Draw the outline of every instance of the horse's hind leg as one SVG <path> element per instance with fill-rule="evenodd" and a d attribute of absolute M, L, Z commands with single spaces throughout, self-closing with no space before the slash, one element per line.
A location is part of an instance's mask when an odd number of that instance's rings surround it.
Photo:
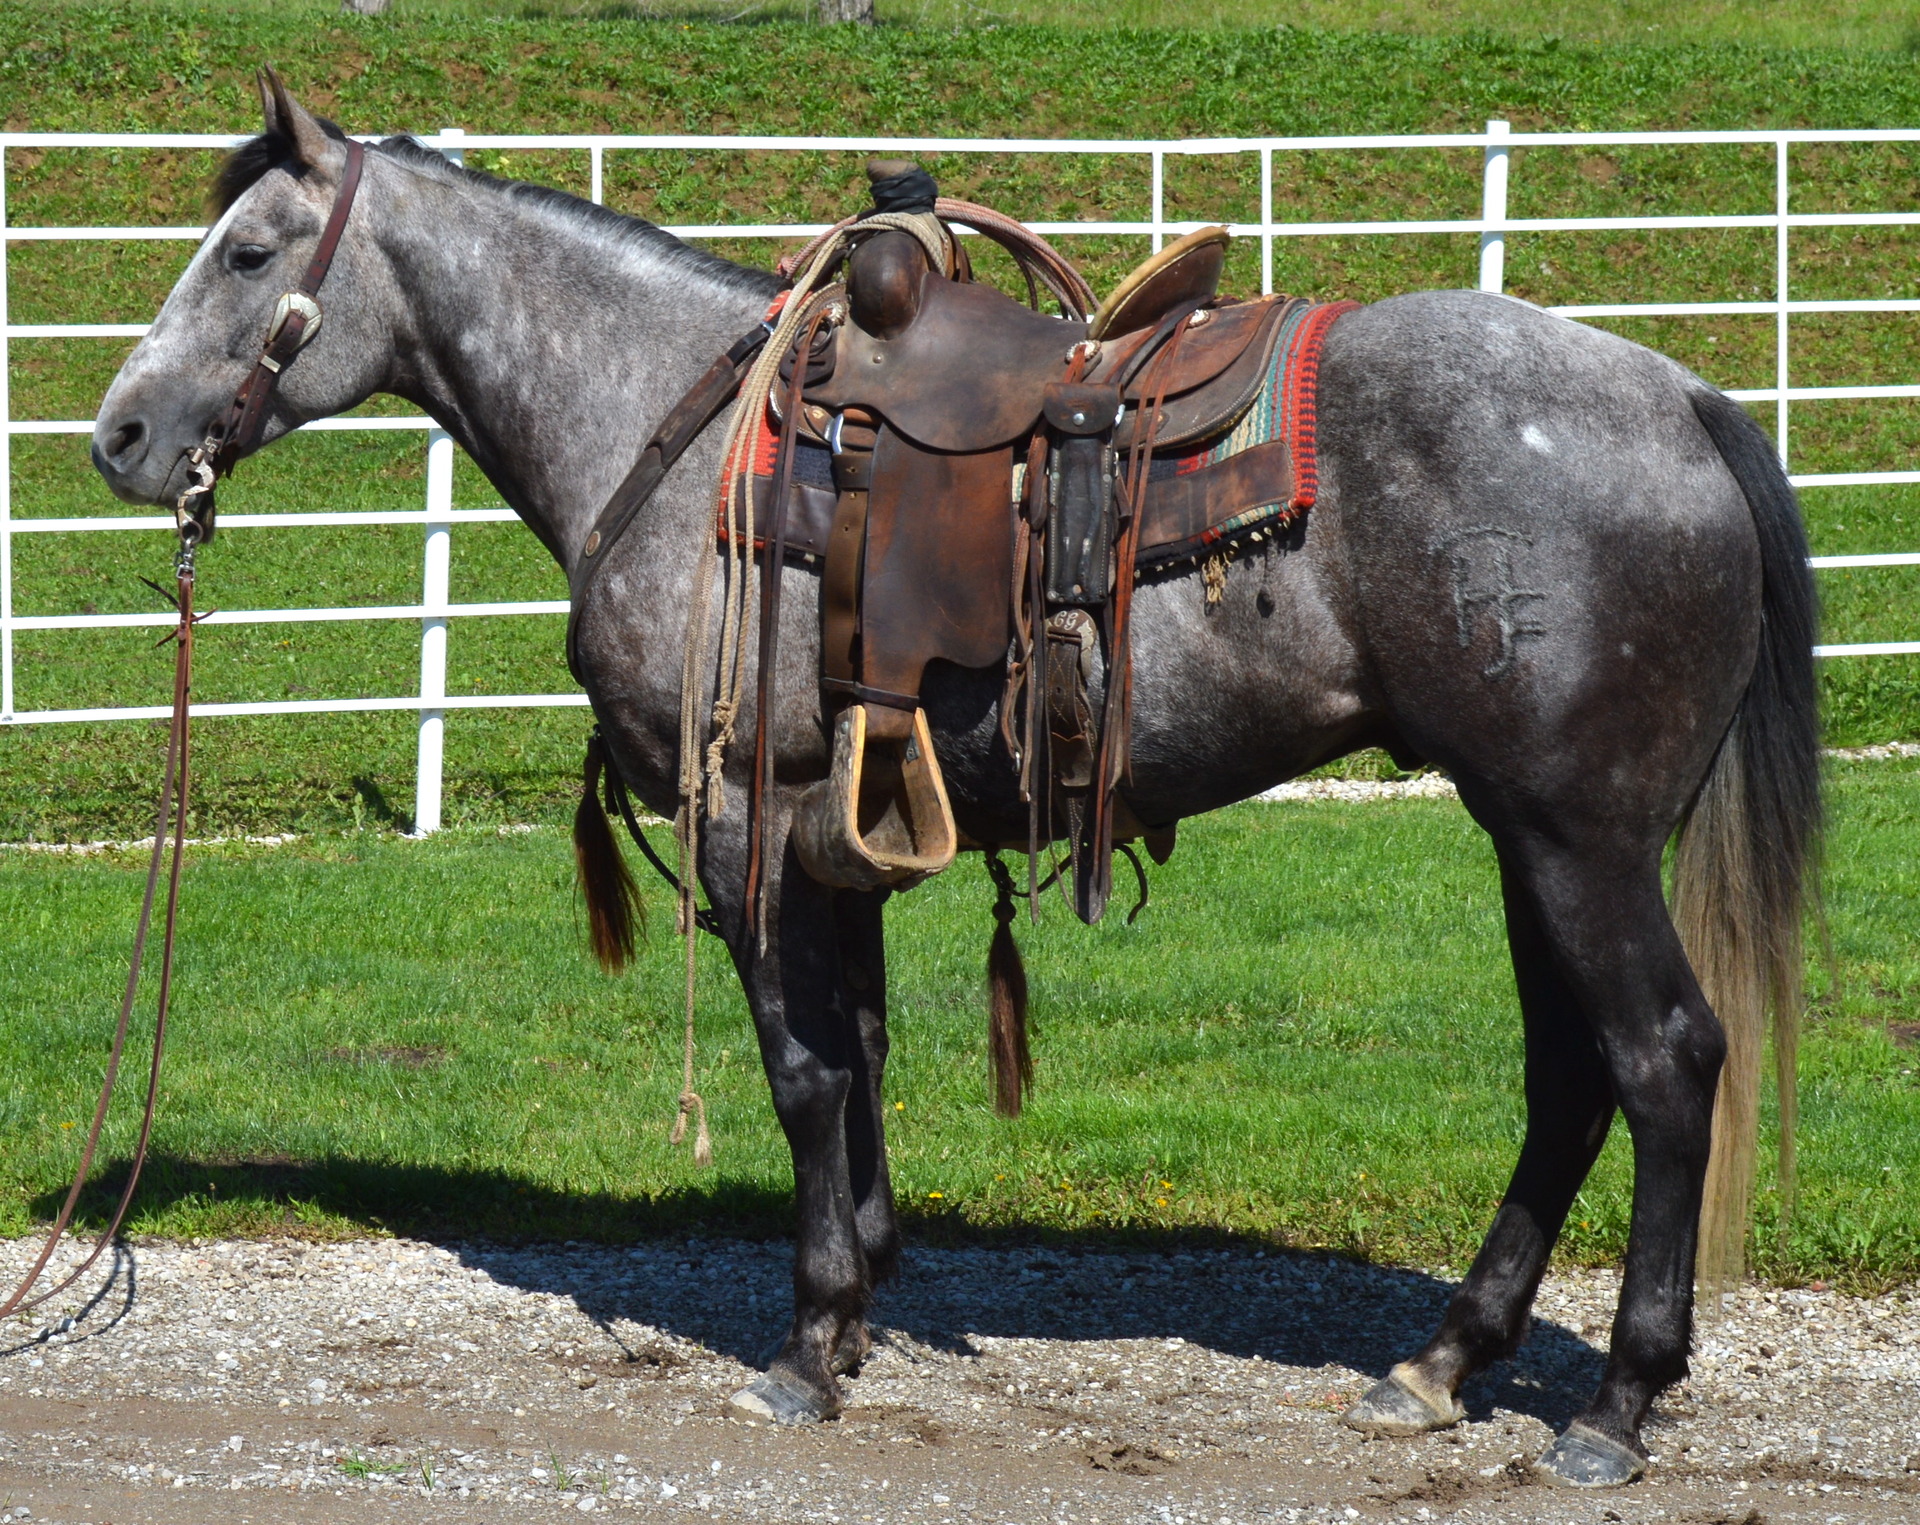
<path fill-rule="evenodd" d="M 1536 1470 L 1547 1480 L 1574 1486 L 1605 1486 L 1630 1481 L 1645 1469 L 1640 1429 L 1658 1393 L 1686 1376 L 1692 1324 L 1695 1257 L 1717 1083 L 1727 1050 L 1723 1029 L 1700 989 L 1663 901 L 1656 850 L 1645 863 L 1616 874 L 1548 864 L 1529 876 L 1560 965 L 1566 969 L 1602 1050 L 1618 1103 L 1633 1137 L 1634 1190 L 1624 1277 L 1604 1379 L 1588 1406 L 1539 1460 Z"/>
<path fill-rule="evenodd" d="M 1628 1483 L 1645 1469 L 1640 1429 L 1657 1393 L 1686 1374 L 1691 1325 L 1694 1256 L 1716 1083 L 1725 1048 L 1723 1034 L 1692 973 L 1661 897 L 1658 849 L 1586 852 L 1535 837 L 1502 849 L 1509 906 L 1519 903 L 1546 954 L 1516 955 L 1516 965 L 1548 965 L 1560 1009 L 1581 1012 L 1604 1064 L 1604 1077 L 1632 1132 L 1635 1163 L 1634 1199 L 1626 1270 L 1605 1376 L 1591 1403 L 1539 1460 L 1545 1479 L 1581 1487 Z M 1543 1115 L 1534 1094 L 1535 1003 L 1528 1002 L 1530 1135 L 1540 1176 L 1529 1182 L 1527 1154 L 1492 1231 L 1437 1340 L 1407 1365 L 1449 1397 L 1470 1371 L 1501 1354 L 1523 1332 L 1527 1306 L 1571 1196 L 1602 1141 L 1608 1106 L 1600 1077 L 1583 1086 L 1571 1076 L 1579 1054 L 1570 1037 L 1562 1051 L 1568 1115 L 1558 1122 Z"/>
<path fill-rule="evenodd" d="M 1417 1355 L 1399 1365 L 1346 1413 L 1345 1423 L 1370 1433 L 1406 1435 L 1451 1425 L 1463 1415 L 1456 1396 L 1467 1377 L 1516 1350 L 1526 1331 L 1533 1299 L 1566 1215 L 1605 1139 L 1614 1109 L 1613 1092 L 1599 1048 L 1565 978 L 1559 972 L 1530 897 L 1503 864 L 1503 892 L 1512 958 L 1524 1021 L 1527 1130 L 1518 1163 L 1486 1239 L 1435 1335 Z"/>

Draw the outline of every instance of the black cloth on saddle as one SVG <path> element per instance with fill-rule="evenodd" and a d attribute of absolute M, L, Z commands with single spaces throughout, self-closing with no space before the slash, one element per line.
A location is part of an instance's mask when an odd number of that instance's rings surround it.
<path fill-rule="evenodd" d="M 916 167 L 905 172 L 876 179 L 872 183 L 873 207 L 870 213 L 932 213 L 939 193 L 937 183 L 926 170 Z"/>

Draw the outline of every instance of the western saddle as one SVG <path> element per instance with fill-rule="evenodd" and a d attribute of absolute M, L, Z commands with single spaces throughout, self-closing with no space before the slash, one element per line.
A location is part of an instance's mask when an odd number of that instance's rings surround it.
<path fill-rule="evenodd" d="M 1287 431 L 1263 425 L 1285 350 L 1314 305 L 1277 296 L 1236 303 L 1216 294 L 1229 234 L 1216 226 L 1187 235 L 1143 263 L 1096 309 L 1085 283 L 1056 251 L 999 213 L 939 196 L 930 175 L 907 162 L 872 163 L 875 209 L 835 227 L 782 268 L 799 272 L 782 309 L 720 359 L 665 419 L 590 533 L 572 581 L 576 616 L 609 547 L 682 451 L 740 393 L 734 430 L 757 434 L 749 451 L 730 450 L 719 535 L 750 540 L 761 559 L 759 714 L 771 713 L 780 577 L 789 560 L 822 562 L 821 696 L 831 738 L 830 773 L 801 797 L 790 839 L 807 873 L 835 888 L 909 887 L 946 868 L 963 845 L 919 695 L 929 661 L 1006 672 L 999 728 L 1028 809 L 1029 896 L 1039 888 L 1038 855 L 1065 839 L 1076 912 L 1096 922 L 1109 901 L 1113 845 L 1141 838 L 1157 862 L 1172 851 L 1175 822 L 1139 821 L 1125 798 L 1130 701 L 1129 612 L 1135 582 L 1156 568 L 1205 561 L 1210 602 L 1238 543 L 1273 533 L 1302 507 Z M 967 225 L 1007 247 L 1028 282 L 1031 307 L 976 282 L 952 222 Z M 764 930 L 770 755 L 760 727 L 753 788 L 754 847 L 746 887 Z M 1042 284 L 1058 299 L 1062 317 L 1037 311 Z"/>
<path fill-rule="evenodd" d="M 1130 691 L 1128 620 L 1133 584 L 1149 568 L 1202 555 L 1237 516 L 1241 535 L 1259 535 L 1293 503 L 1292 470 L 1284 437 L 1208 461 L 1192 449 L 1231 431 L 1268 383 L 1286 320 L 1308 304 L 1279 298 L 1232 304 L 1216 296 L 1229 235 L 1215 226 L 1186 236 L 1143 264 L 1094 312 L 1049 317 L 971 279 L 958 239 L 948 233 L 946 261 L 937 264 L 927 239 L 893 226 L 862 236 L 855 224 L 842 284 L 812 294 L 797 326 L 810 337 L 803 369 L 790 355 L 770 400 L 783 439 L 774 470 L 757 482 L 768 537 L 789 554 L 823 559 L 821 687 L 833 745 L 830 777 L 806 791 L 792 827 L 796 855 L 812 877 L 841 888 L 907 887 L 948 866 L 961 846 L 919 694 L 928 662 L 1007 670 L 1000 729 L 1028 807 L 1029 891 L 1045 844 L 1066 839 L 1076 910 L 1089 923 L 1105 913 L 1114 841 L 1142 837 L 1157 862 L 1172 851 L 1174 823 L 1139 822 L 1124 799 Z M 934 212 L 932 180 L 909 164 L 870 165 L 877 192 L 919 179 L 911 211 Z M 779 485 L 806 451 L 826 451 L 832 486 Z"/>

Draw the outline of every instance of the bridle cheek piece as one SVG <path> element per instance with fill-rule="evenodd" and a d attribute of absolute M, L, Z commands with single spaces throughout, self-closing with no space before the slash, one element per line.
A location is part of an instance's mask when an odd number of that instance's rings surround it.
<path fill-rule="evenodd" d="M 175 516 L 183 541 L 194 543 L 210 538 L 213 530 L 212 492 L 219 476 L 230 474 L 239 457 L 256 443 L 266 420 L 267 408 L 282 370 L 319 331 L 324 315 L 317 296 L 327 276 L 357 194 L 364 162 L 364 145 L 350 139 L 346 143 L 346 164 L 325 228 L 299 285 L 279 297 L 257 360 L 223 416 L 200 444 L 184 454 L 192 478 L 175 502 Z"/>

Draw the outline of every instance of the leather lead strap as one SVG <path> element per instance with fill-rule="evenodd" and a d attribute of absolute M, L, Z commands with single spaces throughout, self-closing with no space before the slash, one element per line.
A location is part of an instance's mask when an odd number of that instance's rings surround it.
<path fill-rule="evenodd" d="M 75 1177 L 37 1259 L 0 1309 L 0 1319 L 42 1305 L 71 1286 L 94 1265 L 116 1237 L 129 1210 L 147 1154 L 156 1108 L 172 983 L 180 879 L 188 804 L 189 714 L 193 634 L 193 547 L 199 533 L 183 534 L 183 550 L 176 564 L 178 624 L 172 715 L 154 840 L 126 983 L 103 1084 Z M 66 1232 L 91 1173 L 99 1140 L 116 1086 L 138 988 L 162 861 L 166 854 L 172 837 L 154 1032 L 143 1114 L 128 1175 L 108 1224 L 82 1262 L 52 1287 L 29 1298 Z"/>

